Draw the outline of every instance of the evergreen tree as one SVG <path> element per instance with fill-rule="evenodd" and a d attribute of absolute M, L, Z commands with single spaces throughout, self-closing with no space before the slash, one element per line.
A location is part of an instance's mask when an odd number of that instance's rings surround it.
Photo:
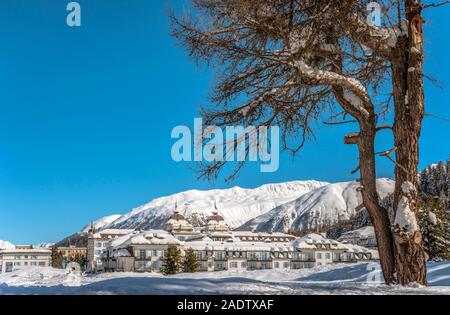
<path fill-rule="evenodd" d="M 420 173 L 419 186 L 420 191 L 423 195 L 427 195 L 429 194 L 428 179 L 429 177 L 428 168 L 427 168 Z"/>
<path fill-rule="evenodd" d="M 450 259 L 450 235 L 449 231 L 450 225 L 450 218 L 444 202 L 440 198 L 428 196 L 422 197 L 422 205 L 419 214 L 419 223 L 423 239 L 425 250 L 428 254 L 430 259 Z"/>
<path fill-rule="evenodd" d="M 190 249 L 187 249 L 185 253 L 185 257 L 183 263 L 183 272 L 189 273 L 193 273 L 196 272 L 197 268 L 197 258 L 193 249 L 189 248 Z"/>
<path fill-rule="evenodd" d="M 446 167 L 442 161 L 439 161 L 439 162 L 436 167 L 436 175 L 435 181 L 436 179 L 437 196 L 442 197 L 446 197 L 447 193 L 447 176 Z"/>
<path fill-rule="evenodd" d="M 56 246 L 53 246 L 51 250 L 51 263 L 53 268 L 57 268 L 60 269 L 64 260 L 64 258 L 62 254 L 58 249 Z"/>
<path fill-rule="evenodd" d="M 171 244 L 168 248 L 166 257 L 161 270 L 164 275 L 168 275 L 175 274 L 180 271 L 182 263 L 181 262 L 181 252 L 179 248 Z"/>
<path fill-rule="evenodd" d="M 447 210 L 450 211 L 450 176 L 450 156 L 446 163 L 447 181 L 446 179 L 447 187 L 447 191 L 446 195 L 447 199 L 446 200 L 447 206 Z"/>
<path fill-rule="evenodd" d="M 81 267 L 82 271 L 85 271 L 88 261 L 86 256 L 79 254 L 77 254 L 73 257 L 71 257 L 70 261 L 75 262 Z"/>

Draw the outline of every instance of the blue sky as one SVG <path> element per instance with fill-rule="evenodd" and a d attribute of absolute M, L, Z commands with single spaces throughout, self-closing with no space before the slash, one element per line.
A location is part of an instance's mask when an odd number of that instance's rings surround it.
<path fill-rule="evenodd" d="M 224 188 L 233 185 L 255 187 L 265 183 L 307 179 L 331 181 L 345 181 L 356 178 L 349 173 L 357 163 L 356 149 L 343 145 L 343 135 L 352 130 L 348 126 L 320 128 L 316 141 L 310 142 L 296 158 L 283 153 L 278 173 L 260 174 L 258 165 L 248 165 L 235 182 L 228 184 L 221 179 L 215 182 L 198 181 L 187 165 L 173 162 L 169 153 L 174 142 L 170 137 L 172 128 L 181 124 L 192 125 L 199 106 L 209 104 L 206 97 L 214 80 L 208 71 L 197 69 L 169 35 L 168 22 L 165 12 L 168 5 L 180 6 L 183 1 L 113 0 L 79 1 L 82 8 L 82 27 L 70 28 L 65 24 L 67 0 L 1 0 L 0 8 L 0 238 L 16 243 L 30 243 L 56 241 L 78 230 L 92 219 L 115 213 L 123 213 L 156 197 L 190 189 Z M 426 44 L 426 73 L 435 76 L 445 87 L 440 91 L 427 82 L 427 112 L 450 118 L 450 68 L 449 61 L 450 7 L 427 11 Z M 447 157 L 450 152 L 450 123 L 428 118 L 425 122 L 421 146 L 421 167 Z M 392 177 L 392 166 L 389 161 L 379 160 L 378 167 L 379 176 Z M 390 137 L 384 134 L 379 140 L 378 149 L 391 149 Z"/>

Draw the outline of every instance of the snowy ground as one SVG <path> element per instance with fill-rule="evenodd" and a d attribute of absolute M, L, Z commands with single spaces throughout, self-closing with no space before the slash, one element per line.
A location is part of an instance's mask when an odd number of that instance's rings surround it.
<path fill-rule="evenodd" d="M 151 294 L 184 294 L 188 295 L 209 294 L 445 294 L 450 295 L 450 262 L 428 264 L 429 288 L 411 287 L 404 288 L 393 286 L 386 286 L 378 282 L 380 277 L 377 264 L 337 265 L 327 265 L 311 269 L 280 271 L 260 271 L 236 273 L 229 272 L 209 273 L 183 274 L 167 277 L 157 274 L 111 273 L 82 276 L 67 273 L 66 271 L 49 268 L 30 268 L 15 272 L 0 275 L 0 295 L 11 294 Z"/>

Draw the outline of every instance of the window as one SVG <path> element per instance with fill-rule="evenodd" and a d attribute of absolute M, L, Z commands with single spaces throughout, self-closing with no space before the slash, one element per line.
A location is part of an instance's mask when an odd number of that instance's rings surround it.
<path fill-rule="evenodd" d="M 325 257 L 328 261 L 330 258 L 330 253 L 326 253 L 325 256 Z"/>
<path fill-rule="evenodd" d="M 217 260 L 221 260 L 225 259 L 225 252 L 216 252 L 215 255 L 215 259 Z"/>
<path fill-rule="evenodd" d="M 279 262 L 275 262 L 274 265 L 274 266 L 277 270 L 279 267 Z"/>
<path fill-rule="evenodd" d="M 233 268 L 234 269 L 238 268 L 238 263 L 236 262 L 231 262 L 230 264 L 230 268 Z"/>
<path fill-rule="evenodd" d="M 316 257 L 318 258 L 316 259 L 322 259 L 322 253 L 317 253 Z"/>
<path fill-rule="evenodd" d="M 13 263 L 9 262 L 7 262 L 6 265 L 5 272 L 12 272 L 13 270 Z"/>
<path fill-rule="evenodd" d="M 288 269 L 289 267 L 289 262 L 284 262 L 284 264 L 283 264 L 285 269 Z"/>
<path fill-rule="evenodd" d="M 246 262 L 242 262 L 241 265 L 242 268 L 247 268 L 247 263 Z"/>

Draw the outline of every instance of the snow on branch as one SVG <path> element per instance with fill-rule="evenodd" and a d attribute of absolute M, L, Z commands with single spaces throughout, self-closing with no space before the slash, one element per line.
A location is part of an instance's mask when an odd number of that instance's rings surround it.
<path fill-rule="evenodd" d="M 338 86 L 342 88 L 352 90 L 343 94 L 345 99 L 362 117 L 368 118 L 370 114 L 364 106 L 366 104 L 371 104 L 370 96 L 362 83 L 356 79 L 350 77 L 346 77 L 340 74 L 334 72 L 317 69 L 308 66 L 305 62 L 301 61 L 295 61 L 291 64 L 299 71 L 300 76 L 313 80 L 319 84 L 324 84 L 332 86 Z"/>

